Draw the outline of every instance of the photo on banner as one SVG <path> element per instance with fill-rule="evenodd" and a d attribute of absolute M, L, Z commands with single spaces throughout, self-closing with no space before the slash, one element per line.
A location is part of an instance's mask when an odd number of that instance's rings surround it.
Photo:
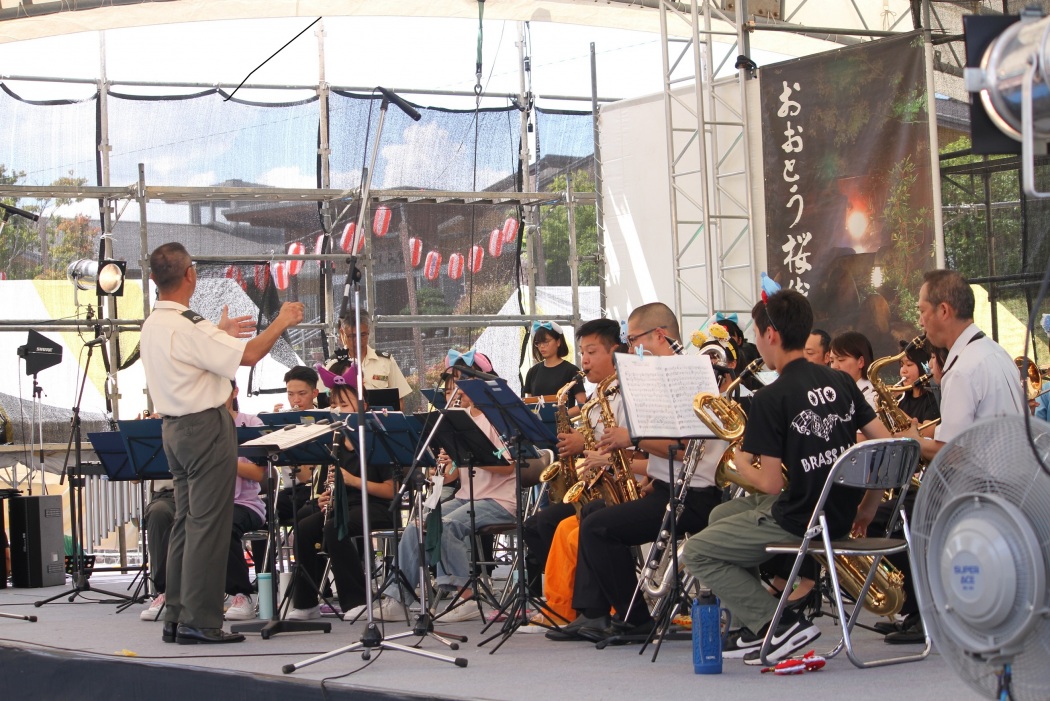
<path fill-rule="evenodd" d="M 913 33 L 762 67 L 760 80 L 769 275 L 785 288 L 798 289 L 812 301 L 816 326 L 835 336 L 849 330 L 861 331 L 872 340 L 876 357 L 897 352 L 896 339 L 911 339 L 919 333 L 916 302 L 924 271 L 935 267 L 935 236 L 929 122 L 930 116 L 922 36 Z"/>

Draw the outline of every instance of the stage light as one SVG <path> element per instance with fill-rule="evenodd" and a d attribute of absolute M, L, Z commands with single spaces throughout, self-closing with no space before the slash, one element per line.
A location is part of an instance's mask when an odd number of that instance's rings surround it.
<path fill-rule="evenodd" d="M 127 263 L 123 261 L 106 259 L 101 261 L 82 259 L 72 262 L 67 268 L 67 277 L 77 291 L 86 291 L 94 288 L 98 296 L 121 296 L 123 292 Z"/>

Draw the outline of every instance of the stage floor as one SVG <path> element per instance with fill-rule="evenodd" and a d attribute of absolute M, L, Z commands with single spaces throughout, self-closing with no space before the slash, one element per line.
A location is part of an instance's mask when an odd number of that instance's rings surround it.
<path fill-rule="evenodd" d="M 547 641 L 542 634 L 515 633 L 495 654 L 489 654 L 494 642 L 480 648 L 482 622 L 455 623 L 440 628 L 470 637 L 455 653 L 436 641 L 424 640 L 422 650 L 467 658 L 466 669 L 390 649 L 364 662 L 356 651 L 286 674 L 281 667 L 358 641 L 365 626 L 332 620 L 332 633 L 283 633 L 266 640 L 252 633 L 243 644 L 212 646 L 180 646 L 161 642 L 161 624 L 140 621 L 140 605 L 118 614 L 114 603 L 96 603 L 105 596 L 89 591 L 70 604 L 64 598 L 36 609 L 33 603 L 64 589 L 0 589 L 0 613 L 38 616 L 36 623 L 0 617 L 0 669 L 5 669 L 2 698 L 52 699 L 188 698 L 187 689 L 197 689 L 198 698 L 232 699 L 257 695 L 266 686 L 286 701 L 295 698 L 402 698 L 534 700 L 539 697 L 583 699 L 637 699 L 670 698 L 763 699 L 786 693 L 793 699 L 886 699 L 907 690 L 908 701 L 951 698 L 961 701 L 981 698 L 953 673 L 936 651 L 924 662 L 866 670 L 856 669 L 843 654 L 829 661 L 824 670 L 789 678 L 762 673 L 738 660 L 726 660 L 722 675 L 700 676 L 693 674 L 690 641 L 666 641 L 655 663 L 651 662 L 651 647 L 640 657 L 638 645 L 596 650 L 592 643 Z M 855 637 L 860 654 L 869 657 L 903 650 L 883 643 L 880 636 L 860 630 Z M 824 635 L 813 645 L 819 653 L 832 647 L 837 639 L 835 622 L 826 617 L 817 620 Z M 130 577 L 94 575 L 93 586 L 125 593 Z M 406 630 L 404 623 L 386 623 L 387 635 Z M 412 637 L 399 641 L 411 645 L 419 639 Z"/>

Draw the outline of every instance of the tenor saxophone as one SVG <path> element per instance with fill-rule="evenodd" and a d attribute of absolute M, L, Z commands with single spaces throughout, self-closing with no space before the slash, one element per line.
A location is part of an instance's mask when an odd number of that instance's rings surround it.
<path fill-rule="evenodd" d="M 560 503 L 571 486 L 577 482 L 578 478 L 575 467 L 575 456 L 568 457 L 551 463 L 540 475 L 540 481 L 548 484 L 548 495 L 551 503 Z M 555 418 L 557 433 L 569 433 L 573 428 L 572 420 L 569 416 L 566 404 L 573 389 L 587 374 L 581 370 L 571 381 L 558 390 L 555 412 Z"/>

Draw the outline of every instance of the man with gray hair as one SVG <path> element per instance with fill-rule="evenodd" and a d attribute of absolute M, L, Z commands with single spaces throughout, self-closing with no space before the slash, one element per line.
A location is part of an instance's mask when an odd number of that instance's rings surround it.
<path fill-rule="evenodd" d="M 360 310 L 360 333 L 364 359 L 361 363 L 365 389 L 397 389 L 401 401 L 413 391 L 391 353 L 377 351 L 369 345 L 371 319 L 368 311 Z M 350 360 L 355 360 L 357 355 L 356 351 L 357 325 L 354 308 L 349 308 L 344 316 L 340 318 L 340 339 Z"/>
<path fill-rule="evenodd" d="M 284 331 L 302 321 L 303 304 L 287 301 L 269 327 L 254 337 L 254 324 L 249 317 L 229 318 L 224 307 L 218 326 L 187 308 L 197 284 L 197 272 L 184 245 L 170 242 L 155 249 L 150 257 L 150 276 L 158 289 L 158 300 L 142 327 L 141 354 L 148 388 L 156 410 L 163 417 L 162 442 L 173 478 L 176 511 L 168 548 L 166 604 L 162 640 L 182 644 L 241 642 L 245 637 L 226 633 L 222 628 L 223 614 L 222 597 L 232 525 L 237 455 L 237 439 L 233 419 L 225 404 L 238 366 L 253 366 L 266 356 Z"/>

